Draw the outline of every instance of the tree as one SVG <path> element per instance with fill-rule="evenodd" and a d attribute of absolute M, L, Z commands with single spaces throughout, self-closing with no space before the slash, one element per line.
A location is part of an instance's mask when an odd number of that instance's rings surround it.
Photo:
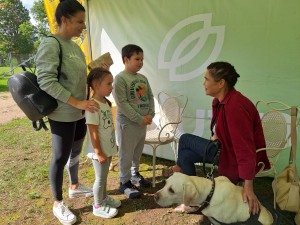
<path fill-rule="evenodd" d="M 38 32 L 38 35 L 39 39 L 50 34 L 50 30 L 48 24 L 48 20 L 44 6 L 44 4 L 43 0 L 35 0 L 33 6 L 30 11 L 32 14 L 32 15 L 36 22 L 36 28 Z"/>
<path fill-rule="evenodd" d="M 19 28 L 21 24 L 28 27 L 28 22 L 30 21 L 29 12 L 23 5 L 20 0 L 0 0 L 0 33 L 1 51 L 15 53 L 21 53 L 20 46 L 23 45 L 30 45 L 31 39 L 25 39 L 20 37 Z M 25 28 L 20 29 L 25 31 Z M 28 53 L 33 53 L 31 52 L 25 52 Z M 28 50 L 31 48 L 27 48 Z"/>
<path fill-rule="evenodd" d="M 27 21 L 21 24 L 20 25 L 18 30 L 19 32 L 17 45 L 19 53 L 23 54 L 30 53 L 34 52 L 34 44 L 37 39 L 36 33 L 36 29 L 35 28 L 30 22 Z"/>

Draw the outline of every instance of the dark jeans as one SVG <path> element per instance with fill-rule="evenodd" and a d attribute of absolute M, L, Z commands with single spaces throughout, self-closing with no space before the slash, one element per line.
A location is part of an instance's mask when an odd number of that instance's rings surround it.
<path fill-rule="evenodd" d="M 50 165 L 50 170 L 49 174 L 51 187 L 53 195 L 55 201 L 62 201 L 62 188 L 63 182 L 64 168 L 68 161 L 68 171 L 70 179 L 70 184 L 74 184 L 78 183 L 78 173 L 79 159 L 87 129 L 85 123 L 85 119 L 73 122 L 64 122 L 54 121 L 49 119 L 51 129 L 52 137 L 52 159 Z"/>
<path fill-rule="evenodd" d="M 218 150 L 218 148 L 215 144 L 209 145 L 208 149 L 206 150 L 207 146 L 210 141 L 210 140 L 195 135 L 189 134 L 184 134 L 180 137 L 179 141 L 178 154 L 177 165 L 181 167 L 183 173 L 190 176 L 195 176 L 196 174 L 195 163 L 202 163 L 204 158 L 205 150 L 207 151 L 206 154 L 205 159 L 205 163 L 212 163 L 214 162 L 214 158 Z"/>

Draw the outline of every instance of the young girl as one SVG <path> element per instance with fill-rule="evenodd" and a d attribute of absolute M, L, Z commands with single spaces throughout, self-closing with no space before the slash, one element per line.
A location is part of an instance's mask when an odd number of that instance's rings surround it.
<path fill-rule="evenodd" d="M 94 198 L 93 213 L 96 216 L 107 218 L 111 218 L 117 215 L 118 211 L 117 208 L 121 205 L 121 201 L 108 196 L 106 189 L 109 166 L 113 155 L 117 152 L 117 148 L 115 138 L 115 133 L 111 109 L 111 102 L 104 96 L 109 96 L 112 91 L 113 76 L 112 76 L 111 72 L 103 68 L 93 68 L 90 72 L 87 78 L 88 88 L 93 90 L 93 95 L 91 99 L 99 104 L 99 109 L 96 113 L 86 112 L 86 122 L 88 129 L 88 136 L 86 148 L 86 153 L 92 160 L 95 173 L 95 181 L 93 187 Z"/>

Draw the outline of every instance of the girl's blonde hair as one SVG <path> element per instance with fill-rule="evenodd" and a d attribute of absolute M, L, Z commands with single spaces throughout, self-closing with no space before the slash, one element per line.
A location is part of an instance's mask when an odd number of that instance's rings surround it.
<path fill-rule="evenodd" d="M 111 72 L 109 70 L 102 68 L 98 67 L 93 69 L 89 72 L 89 73 L 87 77 L 87 84 L 88 88 L 87 95 L 87 101 L 90 97 L 90 92 L 92 88 L 93 90 L 93 82 L 96 80 L 102 82 L 104 78 L 108 75 L 111 75 Z M 111 108 L 112 103 L 106 98 L 105 98 Z"/>

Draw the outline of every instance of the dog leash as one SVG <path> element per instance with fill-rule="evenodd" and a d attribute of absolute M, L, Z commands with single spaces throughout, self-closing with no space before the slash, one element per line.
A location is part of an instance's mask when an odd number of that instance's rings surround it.
<path fill-rule="evenodd" d="M 216 180 L 212 179 L 212 187 L 210 192 L 206 198 L 204 202 L 202 202 L 198 210 L 196 211 L 200 211 L 200 212 L 205 209 L 205 208 L 209 206 L 211 200 L 214 193 L 215 187 L 215 181 Z"/>
<path fill-rule="evenodd" d="M 218 165 L 220 153 L 221 145 L 218 139 L 214 141 L 209 141 L 206 146 L 205 148 L 203 160 L 203 171 L 207 178 L 213 181 L 214 177 L 213 173 L 216 166 Z M 206 173 L 206 169 L 205 164 L 207 151 L 208 149 L 212 144 L 216 145 L 217 149 L 216 155 L 215 155 L 213 164 L 212 165 L 210 172 Z"/>

